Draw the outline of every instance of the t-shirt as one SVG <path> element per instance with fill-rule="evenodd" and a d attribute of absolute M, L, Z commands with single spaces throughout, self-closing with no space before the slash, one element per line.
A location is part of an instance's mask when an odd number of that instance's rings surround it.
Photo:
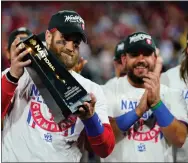
<path fill-rule="evenodd" d="M 58 125 L 53 121 L 53 117 L 39 92 L 37 88 L 30 77 L 27 71 L 25 69 L 24 73 L 20 79 L 14 95 L 15 100 L 13 108 L 9 116 L 6 117 L 4 123 L 4 127 L 2 135 L 2 161 L 5 162 L 79 162 L 82 154 L 78 148 L 76 142 L 84 126 L 81 120 L 75 116 L 71 115 L 68 119 L 64 121 L 59 125 Z M 85 88 L 88 93 L 92 92 L 96 97 L 97 101 L 95 105 L 95 110 L 99 117 L 102 123 L 106 123 L 109 124 L 107 113 L 107 108 L 106 99 L 102 90 L 100 86 L 93 82 L 72 71 L 71 73 L 74 78 Z M 7 69 L 2 73 L 4 74 L 10 69 Z"/>
<path fill-rule="evenodd" d="M 167 143 L 157 123 L 151 122 L 153 119 L 151 118 L 152 114 L 151 110 L 148 110 L 139 121 L 140 125 L 137 125 L 137 130 L 135 125 L 132 125 L 126 135 L 122 135 L 122 139 L 116 145 L 112 153 L 106 158 L 100 160 L 103 162 L 173 162 L 172 151 L 172 146 Z M 105 86 L 102 86 L 104 92 L 106 96 L 108 103 L 108 115 L 112 117 L 116 117 L 128 112 L 134 109 L 136 109 L 145 90 L 146 89 L 140 88 L 136 88 L 131 85 L 128 81 L 126 75 L 125 77 L 121 77 L 116 80 L 110 90 L 105 88 Z M 167 107 L 174 116 L 178 119 L 183 121 L 188 122 L 188 118 L 187 118 L 185 109 L 186 105 L 184 100 L 180 97 L 181 92 L 179 90 L 173 89 L 161 84 L 160 89 L 160 95 L 162 100 Z M 152 125 L 153 124 L 153 128 L 144 122 L 148 122 Z"/>
<path fill-rule="evenodd" d="M 180 65 L 179 65 L 175 67 L 170 69 L 164 73 L 161 74 L 161 83 L 170 87 L 173 88 L 182 90 L 183 96 L 183 97 L 185 100 L 188 108 L 188 86 L 180 77 Z M 177 152 L 176 158 L 175 158 L 177 162 L 188 162 L 188 136 L 182 148 L 179 148 L 175 149 L 175 153 Z M 187 109 L 187 113 L 188 115 L 188 111 Z"/>

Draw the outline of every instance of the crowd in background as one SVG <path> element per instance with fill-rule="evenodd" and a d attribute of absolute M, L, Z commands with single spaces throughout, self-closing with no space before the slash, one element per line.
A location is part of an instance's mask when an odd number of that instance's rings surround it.
<path fill-rule="evenodd" d="M 188 19 L 187 2 L 135 2 L 85 2 L 59 2 L 27 2 L 21 1 L 23 2 L 2 2 L 2 70 L 6 68 L 8 65 L 6 58 L 6 49 L 9 33 L 16 28 L 24 26 L 31 30 L 35 34 L 39 34 L 47 29 L 49 20 L 52 14 L 53 14 L 60 10 L 69 9 L 77 11 L 83 18 L 86 24 L 86 31 L 88 38 L 88 44 L 82 43 L 80 49 L 80 55 L 89 61 L 88 62 L 82 71 L 82 75 L 99 84 L 103 84 L 110 78 L 114 76 L 113 62 L 114 48 L 119 40 L 136 31 L 143 31 L 147 32 L 153 36 L 164 60 L 164 67 L 163 71 L 175 66 L 180 62 L 182 49 L 184 49 L 186 42 L 186 34 L 188 31 Z"/>

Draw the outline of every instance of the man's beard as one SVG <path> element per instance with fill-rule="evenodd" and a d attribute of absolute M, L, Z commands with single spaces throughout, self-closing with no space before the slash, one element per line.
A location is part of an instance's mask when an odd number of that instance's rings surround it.
<path fill-rule="evenodd" d="M 52 43 L 49 47 L 49 50 L 52 51 L 53 54 L 56 55 L 57 58 L 64 64 L 65 68 L 69 69 L 68 70 L 73 68 L 78 62 L 78 57 L 79 59 L 78 55 L 72 52 L 72 53 L 63 47 L 62 48 L 58 50 L 55 46 L 56 42 L 55 43 L 53 39 L 52 41 Z M 65 55 L 61 55 L 62 52 L 66 54 Z M 71 56 L 73 58 L 69 59 L 71 58 L 67 58 Z"/>
<path fill-rule="evenodd" d="M 145 77 L 141 76 L 136 76 L 133 71 L 134 70 L 129 70 L 127 73 L 127 75 L 130 79 L 132 81 L 136 84 L 143 84 L 144 83 L 143 78 Z"/>
<path fill-rule="evenodd" d="M 144 75 L 138 76 L 134 74 L 134 68 L 138 67 L 136 66 L 141 66 L 141 65 L 149 70 L 147 71 L 150 72 L 148 71 L 153 72 L 155 66 L 149 66 L 148 64 L 142 63 L 138 63 L 138 64 L 131 67 L 132 68 L 127 68 L 127 75 L 130 79 L 130 80 L 136 84 L 144 84 L 143 77 L 144 79 Z"/>

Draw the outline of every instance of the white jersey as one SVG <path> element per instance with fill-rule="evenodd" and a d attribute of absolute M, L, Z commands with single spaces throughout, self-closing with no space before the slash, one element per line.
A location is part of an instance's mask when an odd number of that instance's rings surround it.
<path fill-rule="evenodd" d="M 170 87 L 173 88 L 182 90 L 184 99 L 185 99 L 187 105 L 188 107 L 188 85 L 186 85 L 184 81 L 180 78 L 180 65 L 179 65 L 175 67 L 170 69 L 164 73 L 161 74 L 161 83 Z M 188 138 L 187 138 L 185 143 L 182 148 L 175 149 L 177 150 L 177 154 L 175 159 L 176 159 L 177 162 L 188 162 Z M 187 109 L 187 113 L 188 115 L 188 111 Z"/>
<path fill-rule="evenodd" d="M 165 139 L 161 131 L 159 126 L 155 123 L 153 128 L 151 129 L 144 124 L 140 126 L 135 131 L 133 128 L 134 124 L 129 130 L 129 134 L 126 136 L 122 135 L 122 139 L 116 145 L 112 153 L 106 158 L 100 160 L 103 162 L 173 162 L 172 154 L 170 156 L 169 153 L 170 151 L 172 153 L 172 147 L 166 143 Z M 114 85 L 111 90 L 112 91 L 106 90 L 104 86 L 103 89 L 108 101 L 109 106 L 108 115 L 112 117 L 116 117 L 128 112 L 136 108 L 139 103 L 142 96 L 145 90 L 141 88 L 136 88 L 129 84 L 126 76 L 118 78 L 115 83 L 114 81 Z M 184 104 L 184 100 L 180 98 L 178 90 L 173 90 L 167 87 L 168 86 L 161 85 L 160 91 L 160 95 L 162 100 L 176 118 L 188 122 L 187 117 L 185 113 L 185 109 L 186 105 Z M 138 122 L 143 122 L 149 119 L 152 113 L 149 109 Z M 113 100 L 108 100 L 109 99 L 115 99 Z M 181 112 L 178 110 L 182 110 Z"/>
<path fill-rule="evenodd" d="M 105 83 L 106 84 L 102 86 L 109 87 L 111 89 L 112 86 L 113 88 L 114 82 L 119 78 L 116 77 L 114 77 L 110 79 Z"/>
<path fill-rule="evenodd" d="M 53 118 L 48 108 L 40 94 L 38 90 L 31 79 L 26 70 L 23 75 L 20 79 L 18 85 L 16 89 L 14 106 L 9 116 L 6 117 L 4 124 L 2 143 L 2 161 L 5 162 L 68 162 L 79 162 L 82 155 L 75 142 L 78 138 L 80 133 L 84 127 L 82 121 L 78 118 L 74 116 L 69 117 L 71 121 L 66 121 L 59 127 L 53 120 Z M 95 111 L 97 112 L 102 123 L 106 123 L 109 124 L 107 113 L 107 108 L 106 99 L 102 90 L 100 86 L 89 80 L 74 72 L 71 72 L 72 76 L 86 89 L 88 93 L 92 92 L 96 97 Z M 7 69 L 4 73 L 8 71 Z"/>

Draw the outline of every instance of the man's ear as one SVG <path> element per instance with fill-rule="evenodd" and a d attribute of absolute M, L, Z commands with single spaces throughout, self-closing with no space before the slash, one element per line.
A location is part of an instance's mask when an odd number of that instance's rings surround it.
<path fill-rule="evenodd" d="M 52 38 L 52 33 L 48 30 L 46 30 L 45 34 L 45 38 L 47 46 L 51 44 Z"/>
<path fill-rule="evenodd" d="M 127 55 L 125 54 L 124 53 L 121 57 L 121 61 L 124 68 L 126 65 L 127 59 Z"/>
<path fill-rule="evenodd" d="M 8 46 L 4 49 L 7 49 L 5 51 L 5 55 L 8 60 L 10 61 L 11 57 L 10 50 L 9 52 Z"/>

